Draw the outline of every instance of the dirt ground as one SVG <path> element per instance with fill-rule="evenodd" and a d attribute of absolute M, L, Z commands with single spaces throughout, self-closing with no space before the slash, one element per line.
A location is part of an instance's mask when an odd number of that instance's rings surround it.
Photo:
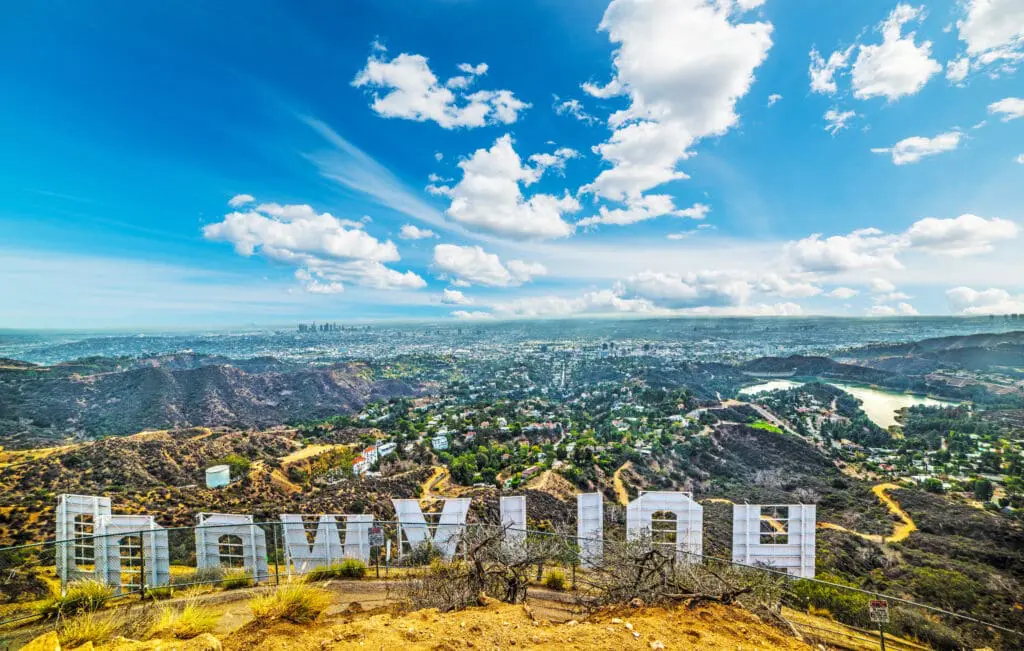
<path fill-rule="evenodd" d="M 352 609 L 311 626 L 283 624 L 267 629 L 245 626 L 223 639 L 225 651 L 252 649 L 271 651 L 298 649 L 428 649 L 432 650 L 533 648 L 589 651 L 595 649 L 810 649 L 808 645 L 791 638 L 742 610 L 711 605 L 694 610 L 653 608 L 605 613 L 581 622 L 552 623 L 541 617 L 529 607 L 494 604 L 445 615 L 432 608 L 401 615 L 388 612 L 355 613 Z"/>

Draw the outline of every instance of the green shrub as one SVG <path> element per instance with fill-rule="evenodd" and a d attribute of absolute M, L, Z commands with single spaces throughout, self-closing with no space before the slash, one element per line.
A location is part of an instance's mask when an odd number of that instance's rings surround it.
<path fill-rule="evenodd" d="M 869 615 L 869 595 L 812 581 L 799 580 L 792 583 L 792 592 L 799 606 L 805 609 L 814 608 L 820 610 L 827 610 L 836 621 L 856 626 L 867 627 L 872 626 Z M 841 578 L 827 573 L 821 573 L 817 578 L 823 581 L 851 587 L 856 587 L 851 583 Z"/>
<path fill-rule="evenodd" d="M 171 598 L 173 594 L 173 588 L 169 586 L 162 586 L 158 587 L 150 588 L 146 590 L 146 598 L 154 600 L 165 600 Z"/>
<path fill-rule="evenodd" d="M 224 573 L 220 585 L 226 590 L 238 589 L 251 587 L 255 584 L 253 578 L 245 569 L 233 569 Z"/>
<path fill-rule="evenodd" d="M 306 574 L 306 581 L 313 582 L 339 578 L 348 579 L 359 579 L 364 577 L 367 570 L 366 564 L 359 559 L 347 558 L 338 563 L 325 567 L 318 567 Z"/>
<path fill-rule="evenodd" d="M 69 585 L 63 596 L 55 596 L 45 601 L 39 606 L 38 611 L 43 618 L 48 619 L 85 612 L 93 612 L 102 608 L 108 600 L 115 596 L 113 588 L 93 579 L 74 581 Z"/>
<path fill-rule="evenodd" d="M 544 586 L 550 589 L 558 591 L 564 591 L 566 588 L 566 577 L 564 572 L 560 569 L 555 568 L 549 571 L 543 582 Z"/>
<path fill-rule="evenodd" d="M 913 638 L 926 645 L 940 651 L 952 651 L 965 648 L 964 642 L 953 629 L 917 610 L 908 608 L 901 608 L 892 609 L 889 629 L 896 635 Z"/>
<path fill-rule="evenodd" d="M 272 593 L 252 599 L 250 605 L 255 621 L 262 624 L 267 624 L 277 620 L 282 620 L 300 624 L 312 622 L 330 607 L 332 600 L 330 593 L 322 589 L 298 583 L 293 583 L 280 587 Z"/>

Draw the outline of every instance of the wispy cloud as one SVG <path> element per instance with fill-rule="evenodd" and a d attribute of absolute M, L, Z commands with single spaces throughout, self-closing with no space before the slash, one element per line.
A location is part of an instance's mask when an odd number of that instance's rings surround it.
<path fill-rule="evenodd" d="M 442 212 L 422 199 L 400 179 L 386 167 L 344 138 L 325 123 L 313 117 L 301 116 L 302 121 L 312 128 L 332 145 L 333 149 L 305 155 L 308 159 L 316 165 L 323 176 L 349 189 L 369 197 L 377 203 L 442 230 L 469 235 L 464 229 L 447 221 Z"/>

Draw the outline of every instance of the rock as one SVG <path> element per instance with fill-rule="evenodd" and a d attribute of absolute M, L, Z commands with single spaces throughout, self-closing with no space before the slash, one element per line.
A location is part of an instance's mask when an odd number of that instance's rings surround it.
<path fill-rule="evenodd" d="M 180 648 L 183 651 L 221 651 L 222 645 L 220 641 L 210 633 L 204 633 L 185 642 Z"/>
<path fill-rule="evenodd" d="M 652 650 L 658 650 L 665 649 L 665 644 L 659 640 L 653 640 L 649 645 Z"/>
<path fill-rule="evenodd" d="M 633 629 L 633 625 L 630 623 L 628 621 L 625 625 L 625 627 L 626 629 L 632 631 Z"/>
<path fill-rule="evenodd" d="M 612 624 L 618 624 L 623 623 L 621 622 L 624 621 L 619 618 L 613 618 L 611 621 Z"/>
<path fill-rule="evenodd" d="M 640 598 L 633 598 L 628 604 L 633 608 L 643 608 L 645 604 Z"/>
<path fill-rule="evenodd" d="M 24 651 L 61 651 L 61 647 L 57 633 L 55 631 L 51 631 L 34 639 L 23 648 Z"/>

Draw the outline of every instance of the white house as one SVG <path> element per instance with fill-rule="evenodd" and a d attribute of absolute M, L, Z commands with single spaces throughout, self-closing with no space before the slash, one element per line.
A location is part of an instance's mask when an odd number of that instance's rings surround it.
<path fill-rule="evenodd" d="M 447 436 L 443 435 L 437 435 L 432 438 L 431 442 L 433 449 L 438 450 L 447 450 L 449 446 L 449 442 Z"/>

